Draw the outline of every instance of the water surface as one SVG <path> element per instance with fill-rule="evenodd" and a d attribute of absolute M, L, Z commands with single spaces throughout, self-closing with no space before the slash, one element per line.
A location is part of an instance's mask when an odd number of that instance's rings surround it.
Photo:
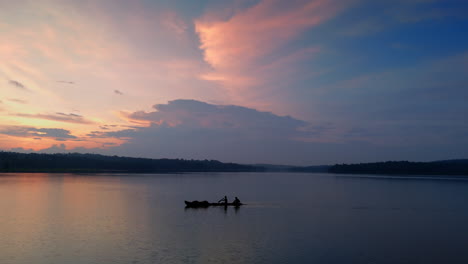
<path fill-rule="evenodd" d="M 412 179 L 355 177 L 326 174 L 274 173 L 208 173 L 204 174 L 123 175 L 25 174 L 0 174 L 0 264 L 126 263 L 329 263 L 468 263 L 468 180 Z M 217 200 L 226 195 L 230 198 L 237 196 L 248 205 L 237 210 L 232 208 L 184 209 L 183 200 Z"/>

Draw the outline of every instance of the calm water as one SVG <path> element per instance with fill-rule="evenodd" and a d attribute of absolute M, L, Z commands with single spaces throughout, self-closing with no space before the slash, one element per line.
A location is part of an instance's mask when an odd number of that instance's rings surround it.
<path fill-rule="evenodd" d="M 223 173 L 216 174 L 142 175 L 4 174 L 0 174 L 0 260 L 1 264 L 147 263 L 410 263 L 468 263 L 468 180 L 405 179 L 345 177 L 321 174 L 253 173 Z M 183 200 L 217 200 L 226 194 L 230 198 L 236 195 L 248 205 L 237 210 L 233 208 L 184 209 Z"/>

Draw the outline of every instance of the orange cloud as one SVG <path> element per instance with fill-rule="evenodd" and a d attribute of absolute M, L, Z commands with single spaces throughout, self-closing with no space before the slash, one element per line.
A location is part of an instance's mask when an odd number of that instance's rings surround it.
<path fill-rule="evenodd" d="M 19 113 L 15 114 L 16 116 L 35 119 L 42 119 L 60 122 L 65 122 L 77 124 L 96 124 L 93 121 L 85 119 L 83 116 L 71 113 L 68 114 L 64 113 L 58 112 L 54 114 L 33 114 Z"/>

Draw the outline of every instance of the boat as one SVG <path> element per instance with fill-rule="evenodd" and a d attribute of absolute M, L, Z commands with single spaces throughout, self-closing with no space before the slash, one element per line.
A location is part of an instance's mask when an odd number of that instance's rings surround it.
<path fill-rule="evenodd" d="M 244 204 L 240 203 L 211 203 L 207 201 L 184 201 L 187 208 L 206 208 L 212 206 L 226 206 L 224 207 L 231 206 L 238 207 Z"/>

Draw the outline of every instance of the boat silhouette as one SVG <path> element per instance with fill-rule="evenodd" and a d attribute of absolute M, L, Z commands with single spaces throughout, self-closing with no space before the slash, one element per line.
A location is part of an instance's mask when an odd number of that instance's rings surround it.
<path fill-rule="evenodd" d="M 207 201 L 184 201 L 187 208 L 206 208 L 212 206 L 231 206 L 238 207 L 243 205 L 245 204 L 239 203 L 211 203 Z"/>

